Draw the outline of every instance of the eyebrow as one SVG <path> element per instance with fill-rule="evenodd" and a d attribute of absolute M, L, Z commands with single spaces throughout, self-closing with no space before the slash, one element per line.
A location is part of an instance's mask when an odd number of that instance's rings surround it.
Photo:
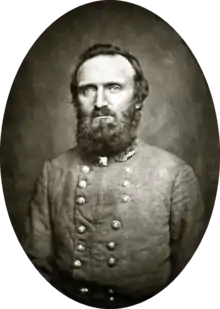
<path fill-rule="evenodd" d="M 127 84 L 131 84 L 132 83 L 127 83 L 119 81 L 108 81 L 110 82 L 102 83 L 84 83 L 80 84 L 77 86 L 78 88 L 93 87 L 98 87 L 99 85 L 103 85 L 104 87 L 114 85 L 119 85 L 123 87 L 124 86 Z"/>
<path fill-rule="evenodd" d="M 97 84 L 93 83 L 84 83 L 86 84 L 82 84 L 77 86 L 79 89 L 89 87 L 97 87 Z"/>

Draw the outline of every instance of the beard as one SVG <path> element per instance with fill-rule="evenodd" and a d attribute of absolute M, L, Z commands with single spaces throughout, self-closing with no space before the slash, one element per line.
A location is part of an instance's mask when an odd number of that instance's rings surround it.
<path fill-rule="evenodd" d="M 120 120 L 118 120 L 116 114 L 111 111 L 108 107 L 104 107 L 99 109 L 94 109 L 90 115 L 85 115 L 78 105 L 77 112 L 77 118 L 78 122 L 77 127 L 77 139 L 78 145 L 83 154 L 90 156 L 111 156 L 116 155 L 121 152 L 125 150 L 134 142 L 136 138 L 137 130 L 140 120 L 141 116 L 141 111 L 135 109 L 134 104 L 124 112 L 123 112 Z"/>

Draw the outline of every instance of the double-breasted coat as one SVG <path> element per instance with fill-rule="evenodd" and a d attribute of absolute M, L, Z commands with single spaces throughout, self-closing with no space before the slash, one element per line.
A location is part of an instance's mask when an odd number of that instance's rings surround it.
<path fill-rule="evenodd" d="M 45 163 L 42 173 L 38 179 L 30 206 L 26 226 L 27 236 L 24 247 L 27 253 L 35 265 L 54 286 L 70 297 L 83 303 L 102 308 L 128 306 L 149 298 L 163 289 L 171 280 L 177 276 L 191 258 L 197 247 L 203 234 L 203 205 L 197 180 L 193 171 L 186 163 L 170 153 L 143 143 L 139 142 L 137 146 L 113 158 L 86 158 L 77 147 L 68 151 L 56 158 Z"/>

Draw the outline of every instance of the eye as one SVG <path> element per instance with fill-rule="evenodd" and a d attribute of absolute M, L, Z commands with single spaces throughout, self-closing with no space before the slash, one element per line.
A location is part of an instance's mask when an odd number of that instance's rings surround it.
<path fill-rule="evenodd" d="M 94 94 L 96 91 L 96 87 L 92 86 L 83 86 L 85 87 L 80 87 L 79 92 L 85 96 L 89 96 Z"/>
<path fill-rule="evenodd" d="M 110 84 L 112 85 L 108 85 L 107 88 L 111 93 L 115 93 L 119 92 L 122 88 L 120 85 L 114 84 Z"/>

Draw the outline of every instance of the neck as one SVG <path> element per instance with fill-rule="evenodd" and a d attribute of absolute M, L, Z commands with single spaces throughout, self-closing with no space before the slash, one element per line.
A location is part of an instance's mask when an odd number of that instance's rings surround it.
<path fill-rule="evenodd" d="M 80 142 L 78 145 L 81 153 L 88 158 L 106 157 L 109 158 L 115 157 L 116 159 L 121 157 L 132 149 L 136 147 L 137 141 L 137 139 L 135 135 L 128 143 L 128 141 L 121 144 L 116 147 L 111 147 L 108 145 L 104 145 L 104 144 L 98 149 L 89 149 L 85 146 L 87 145 L 80 145 Z"/>

